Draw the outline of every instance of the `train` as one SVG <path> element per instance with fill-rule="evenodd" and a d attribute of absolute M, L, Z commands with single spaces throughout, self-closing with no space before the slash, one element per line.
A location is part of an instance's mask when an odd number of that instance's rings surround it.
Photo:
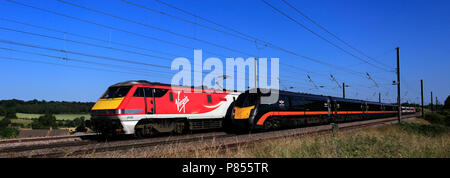
<path fill-rule="evenodd" d="M 393 117 L 397 115 L 398 111 L 398 106 L 393 104 L 375 102 L 328 96 L 274 90 L 278 95 L 278 101 L 274 103 L 268 104 L 261 103 L 261 98 L 270 94 L 265 94 L 258 91 L 251 91 L 249 90 L 239 96 L 234 104 L 234 108 L 231 115 L 234 129 L 239 130 L 267 130 L 285 128 L 299 127 L 307 125 L 311 125 L 335 123 L 360 120 L 380 118 Z M 402 114 L 411 114 L 415 113 L 415 107 L 402 107 Z"/>
<path fill-rule="evenodd" d="M 93 130 L 106 135 L 133 134 L 139 137 L 169 132 L 182 134 L 188 131 L 221 128 L 225 119 L 229 117 L 232 102 L 239 96 L 240 92 L 230 92 L 223 90 L 216 90 L 203 87 L 196 87 L 174 86 L 167 84 L 138 80 L 140 81 L 126 81 L 111 85 L 95 104 L 91 110 L 91 120 L 90 124 Z"/>
<path fill-rule="evenodd" d="M 228 132 L 237 132 L 257 130 L 266 130 L 296 127 L 300 127 L 305 125 L 352 121 L 356 120 L 392 117 L 398 113 L 397 105 L 335 97 L 275 90 L 279 96 L 277 102 L 270 104 L 260 103 L 261 97 L 266 95 L 258 89 L 248 90 L 244 92 L 211 89 L 201 86 L 197 87 L 175 86 L 161 83 L 139 80 L 121 82 L 110 86 L 92 107 L 90 125 L 91 129 L 98 133 L 106 135 L 133 135 L 139 137 L 155 135 L 159 133 L 167 133 L 182 134 L 196 130 L 217 129 L 222 129 Z M 415 113 L 415 107 L 402 107 L 402 113 L 406 114 Z"/>

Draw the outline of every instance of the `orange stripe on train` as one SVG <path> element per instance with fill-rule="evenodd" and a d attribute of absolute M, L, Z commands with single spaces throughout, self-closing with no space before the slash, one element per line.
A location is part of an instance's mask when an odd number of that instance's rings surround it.
<path fill-rule="evenodd" d="M 301 116 L 302 115 L 327 115 L 328 113 L 328 111 L 272 111 L 274 112 L 269 112 L 265 114 L 258 120 L 257 125 L 263 125 L 263 124 L 268 117 L 273 116 L 282 116 L 297 115 Z M 377 113 L 395 113 L 398 111 L 336 111 L 333 113 L 342 114 L 359 114 L 368 113 L 372 114 Z"/>

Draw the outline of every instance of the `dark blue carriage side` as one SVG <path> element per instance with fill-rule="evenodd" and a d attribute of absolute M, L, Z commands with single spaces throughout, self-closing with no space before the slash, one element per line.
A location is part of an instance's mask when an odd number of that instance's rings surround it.
<path fill-rule="evenodd" d="M 343 98 L 327 96 L 298 93 L 283 91 L 279 91 L 279 98 L 277 102 L 270 104 L 263 104 L 259 103 L 260 97 L 265 94 L 257 93 L 250 93 L 247 91 L 239 96 L 235 104 L 238 107 L 247 107 L 248 114 L 236 121 L 235 123 L 245 124 L 244 128 L 253 129 L 267 129 L 285 127 L 296 127 L 308 124 L 321 124 L 326 123 L 378 118 L 395 116 L 397 107 L 394 105 L 390 104 Z M 238 108 L 241 114 L 242 108 Z"/>
<path fill-rule="evenodd" d="M 249 101 L 250 100 L 255 98 L 255 95 L 258 100 L 261 94 L 251 93 L 246 92 L 240 95 L 236 102 L 236 106 L 241 107 L 246 107 L 254 104 L 256 109 L 253 109 L 248 120 L 249 128 L 254 129 L 266 129 L 275 128 L 281 126 L 295 127 L 306 124 L 317 123 L 327 123 L 329 118 L 328 114 L 324 115 L 323 114 L 311 115 L 284 115 L 274 116 L 270 118 L 270 120 L 262 126 L 256 124 L 260 118 L 269 112 L 286 111 L 286 112 L 291 111 L 322 111 L 327 113 L 331 112 L 328 107 L 330 97 L 324 96 L 307 94 L 290 92 L 284 91 L 280 91 L 278 101 L 274 103 L 270 104 L 260 104 L 259 101 Z M 236 121 L 243 125 L 242 121 Z"/>
<path fill-rule="evenodd" d="M 353 120 L 365 117 L 363 113 L 349 114 L 340 114 L 343 112 L 361 112 L 365 110 L 364 106 L 364 102 L 360 100 L 347 99 L 335 97 L 331 97 L 331 102 L 332 118 L 333 122 L 335 121 L 339 122 L 344 121 Z"/>

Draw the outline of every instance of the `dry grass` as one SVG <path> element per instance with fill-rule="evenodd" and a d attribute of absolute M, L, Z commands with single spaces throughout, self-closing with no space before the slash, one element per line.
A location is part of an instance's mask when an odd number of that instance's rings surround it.
<path fill-rule="evenodd" d="M 375 128 L 345 132 L 334 135 L 323 135 L 296 137 L 279 139 L 248 145 L 242 145 L 232 150 L 208 149 L 202 149 L 202 146 L 214 144 L 214 141 L 188 145 L 184 144 L 180 144 L 150 149 L 146 148 L 104 153 L 93 153 L 81 157 L 102 157 L 125 158 L 151 157 L 162 158 L 450 158 L 450 128 L 437 125 L 432 125 L 423 120 L 416 120 L 416 121 Z M 193 150 L 188 152 L 185 150 Z"/>

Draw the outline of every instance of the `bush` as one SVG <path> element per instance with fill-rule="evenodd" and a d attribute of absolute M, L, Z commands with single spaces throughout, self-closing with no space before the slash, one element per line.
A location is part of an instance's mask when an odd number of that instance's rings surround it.
<path fill-rule="evenodd" d="M 12 111 L 7 111 L 5 117 L 5 118 L 12 119 L 17 119 L 16 112 Z"/>
<path fill-rule="evenodd" d="M 442 134 L 450 132 L 450 128 L 440 124 L 428 124 L 430 125 L 414 123 L 403 122 L 398 125 L 401 129 L 410 133 L 423 135 L 426 136 L 433 136 L 431 137 L 442 135 Z"/>
<path fill-rule="evenodd" d="M 18 137 L 16 136 L 20 133 L 19 132 L 17 129 L 8 127 L 6 128 L 0 128 L 0 137 L 5 138 L 13 138 Z"/>
<path fill-rule="evenodd" d="M 425 113 L 425 115 L 424 119 L 428 121 L 433 124 L 439 124 L 443 125 L 450 126 L 450 117 L 448 114 L 447 116 L 440 114 L 432 112 L 431 113 L 429 112 L 430 113 Z"/>
<path fill-rule="evenodd" d="M 3 118 L 5 119 L 1 119 L 0 122 L 0 128 L 4 128 L 8 127 L 9 124 L 11 124 L 11 122 L 9 118 Z"/>
<path fill-rule="evenodd" d="M 78 118 L 76 118 L 75 117 L 74 122 L 76 126 L 81 126 L 85 127 L 85 118 L 86 117 L 82 116 Z"/>
<path fill-rule="evenodd" d="M 26 126 L 24 124 L 20 123 L 11 123 L 12 128 L 13 127 L 18 127 L 23 128 Z"/>
<path fill-rule="evenodd" d="M 74 124 L 74 125 L 78 126 L 76 128 L 76 132 L 85 132 L 87 131 L 85 118 L 86 117 L 82 116 L 73 120 Z"/>
<path fill-rule="evenodd" d="M 5 108 L 1 107 L 0 108 L 0 116 L 6 116 L 6 112 L 7 113 Z"/>
<path fill-rule="evenodd" d="M 31 127 L 34 129 L 49 129 L 51 127 L 55 129 L 59 128 L 58 127 L 58 124 L 56 120 L 56 117 L 51 114 L 45 114 L 44 116 L 40 116 L 38 119 L 34 119 L 32 123 L 31 122 Z"/>

